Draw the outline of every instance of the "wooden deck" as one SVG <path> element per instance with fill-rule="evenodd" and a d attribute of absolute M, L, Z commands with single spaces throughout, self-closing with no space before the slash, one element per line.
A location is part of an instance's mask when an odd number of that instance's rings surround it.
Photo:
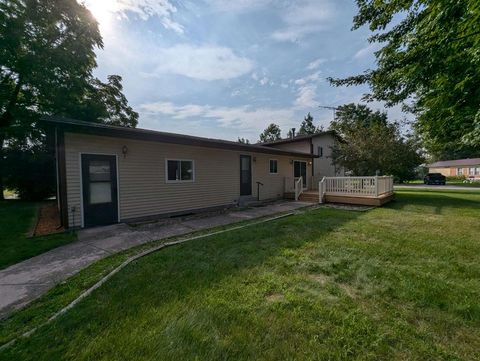
<path fill-rule="evenodd" d="M 354 204 L 355 205 L 380 206 L 394 199 L 394 193 L 390 194 L 384 194 L 377 197 L 371 196 L 352 196 L 347 194 L 343 195 L 325 195 L 325 202 L 328 203 Z M 315 203 L 319 203 L 319 195 L 318 191 L 305 191 L 299 196 L 299 201 L 306 202 Z M 295 199 L 295 194 L 290 192 L 284 194 L 284 199 Z"/>
<path fill-rule="evenodd" d="M 285 179 L 285 188 L 284 199 L 293 199 L 305 202 L 318 203 L 338 203 L 358 205 L 377 206 L 381 206 L 394 198 L 393 185 L 393 176 L 368 176 L 364 177 L 324 177 L 318 184 L 318 190 L 302 190 L 303 183 L 301 176 L 298 180 Z"/>

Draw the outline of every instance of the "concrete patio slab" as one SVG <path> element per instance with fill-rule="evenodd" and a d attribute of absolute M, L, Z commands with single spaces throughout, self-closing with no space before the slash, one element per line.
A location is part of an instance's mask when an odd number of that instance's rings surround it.
<path fill-rule="evenodd" d="M 42 295 L 59 283 L 95 262 L 110 255 L 148 242 L 187 234 L 192 232 L 235 223 L 245 220 L 269 216 L 302 208 L 312 206 L 312 203 L 287 201 L 279 201 L 268 205 L 240 210 L 233 209 L 225 213 L 187 219 L 179 219 L 168 222 L 151 223 L 132 227 L 126 224 L 119 224 L 82 230 L 78 232 L 78 241 L 70 244 L 53 249 L 45 253 L 11 266 L 0 271 L 0 318 L 6 317 L 13 311 L 24 306 Z"/>

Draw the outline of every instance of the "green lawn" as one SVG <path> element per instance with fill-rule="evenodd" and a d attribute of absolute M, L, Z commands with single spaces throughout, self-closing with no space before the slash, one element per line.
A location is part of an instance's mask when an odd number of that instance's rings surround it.
<path fill-rule="evenodd" d="M 36 210 L 38 205 L 34 203 L 17 200 L 8 200 L 0 202 L 0 270 L 11 265 L 44 252 L 50 249 L 73 241 L 76 237 L 72 234 L 59 234 L 47 236 L 28 238 L 27 234 L 33 226 L 35 221 Z"/>
<path fill-rule="evenodd" d="M 366 212 L 355 212 L 324 208 L 308 211 L 303 214 L 191 242 L 150 255 L 130 265 L 61 318 L 0 354 L 0 360 L 358 360 L 480 360 L 480 193 L 464 191 L 412 191 L 397 192 L 397 200 L 386 207 Z M 47 295 L 33 306 L 3 322 L 0 340 L 5 340 L 34 321 L 37 313 L 45 317 L 69 297 L 83 281 L 86 288 L 98 274 L 113 265 L 107 258 L 102 266 L 94 265 Z"/>
<path fill-rule="evenodd" d="M 474 188 L 480 188 L 480 182 L 465 183 L 461 181 L 448 181 L 447 179 L 446 185 L 455 186 L 467 187 Z M 411 185 L 424 184 L 423 180 L 413 180 L 415 181 L 410 181 L 404 184 L 408 185 Z M 403 184 L 397 184 L 400 186 Z"/>

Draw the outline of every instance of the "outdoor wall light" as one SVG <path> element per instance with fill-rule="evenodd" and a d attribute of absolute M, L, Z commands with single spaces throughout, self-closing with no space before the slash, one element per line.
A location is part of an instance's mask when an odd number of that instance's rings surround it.
<path fill-rule="evenodd" d="M 308 164 L 311 165 L 312 165 L 312 161 L 309 161 Z"/>
<path fill-rule="evenodd" d="M 128 152 L 128 149 L 126 145 L 125 144 L 122 148 L 122 153 L 124 157 L 125 159 Z"/>
<path fill-rule="evenodd" d="M 293 164 L 293 159 L 290 159 L 289 162 L 291 164 Z"/>
<path fill-rule="evenodd" d="M 256 160 L 256 157 L 253 157 L 253 161 L 255 164 Z"/>

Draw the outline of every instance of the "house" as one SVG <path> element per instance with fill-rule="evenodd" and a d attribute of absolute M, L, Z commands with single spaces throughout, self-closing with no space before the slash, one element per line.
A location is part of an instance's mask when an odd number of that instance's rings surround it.
<path fill-rule="evenodd" d="M 468 177 L 472 178 L 476 180 L 480 180 L 480 158 L 471 158 L 467 159 L 452 160 L 444 161 L 440 161 L 427 165 L 430 173 L 440 173 L 446 176 L 461 176 Z"/>
<path fill-rule="evenodd" d="M 284 198 L 286 179 L 294 176 L 299 166 L 306 178 L 312 177 L 311 166 L 315 156 L 310 151 L 292 150 L 177 134 L 134 128 L 128 128 L 54 117 L 45 119 L 55 147 L 57 171 L 57 198 L 63 225 L 67 228 L 89 227 L 114 223 L 145 220 L 237 205 L 246 199 L 257 199 L 262 200 Z"/>
<path fill-rule="evenodd" d="M 293 137 L 262 144 L 267 147 L 289 151 L 308 153 L 315 157 L 311 165 L 308 168 L 313 177 L 305 177 L 307 165 L 304 163 L 296 164 L 294 177 L 303 176 L 305 189 L 317 189 L 318 182 L 324 177 L 344 176 L 344 170 L 335 166 L 332 162 L 332 148 L 338 140 L 338 137 L 334 131 L 326 131 L 314 134 L 293 136 Z"/>

